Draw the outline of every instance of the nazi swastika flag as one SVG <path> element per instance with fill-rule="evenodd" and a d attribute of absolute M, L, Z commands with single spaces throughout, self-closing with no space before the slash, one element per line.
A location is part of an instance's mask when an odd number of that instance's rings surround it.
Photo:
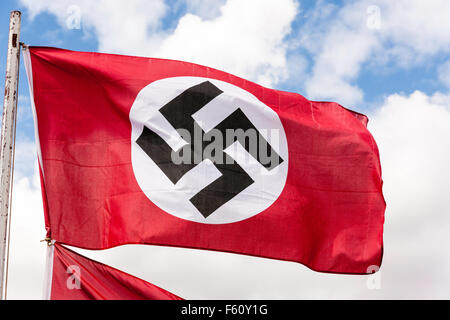
<path fill-rule="evenodd" d="M 221 71 L 190 63 L 170 60 L 72 51 L 53 48 L 30 47 L 24 52 L 32 96 L 47 235 L 57 242 L 87 249 L 104 249 L 123 244 L 149 244 L 215 250 L 299 262 L 316 271 L 363 274 L 381 264 L 383 227 L 385 204 L 382 193 L 381 170 L 377 146 L 367 127 L 367 118 L 336 103 L 311 101 L 298 94 L 270 89 Z"/>

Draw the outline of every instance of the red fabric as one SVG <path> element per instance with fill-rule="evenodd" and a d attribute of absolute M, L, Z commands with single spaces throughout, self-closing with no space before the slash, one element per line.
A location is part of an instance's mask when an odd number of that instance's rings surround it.
<path fill-rule="evenodd" d="M 335 103 L 310 101 L 298 94 L 269 89 L 221 71 L 198 65 L 177 61 L 96 53 L 78 52 L 51 48 L 31 47 L 34 95 L 42 159 L 43 181 L 47 228 L 52 239 L 75 246 L 92 249 L 102 249 L 127 243 L 175 246 L 224 251 L 299 262 L 316 271 L 343 273 L 366 273 L 369 266 L 382 264 L 382 235 L 385 205 L 382 193 L 381 167 L 376 143 L 366 127 L 366 116 L 348 110 Z M 289 164 L 286 184 L 280 197 L 267 209 L 251 218 L 238 222 L 220 225 L 196 223 L 178 218 L 164 212 L 147 198 L 138 186 L 132 170 L 131 159 L 129 111 L 138 92 L 152 81 L 175 76 L 197 76 L 221 80 L 245 89 L 278 113 L 286 133 L 289 152 Z"/>
<path fill-rule="evenodd" d="M 55 242 L 54 247 L 54 252 L 52 282 L 51 295 L 51 300 L 182 300 L 181 298 L 171 293 L 152 284 L 116 269 L 87 258 Z"/>

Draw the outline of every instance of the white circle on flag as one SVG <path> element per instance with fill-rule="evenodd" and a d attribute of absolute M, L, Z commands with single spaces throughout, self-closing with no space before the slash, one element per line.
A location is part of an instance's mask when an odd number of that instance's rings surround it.
<path fill-rule="evenodd" d="M 286 182 L 288 167 L 288 146 L 285 132 L 277 113 L 246 90 L 223 81 L 200 77 L 172 77 L 152 82 L 139 92 L 131 108 L 129 115 L 132 127 L 131 144 L 132 167 L 139 186 L 148 199 L 164 211 L 179 218 L 205 224 L 222 224 L 235 222 L 250 218 L 263 211 L 273 204 L 282 192 Z M 190 200 L 195 195 L 222 176 L 221 173 L 210 159 L 204 159 L 181 177 L 177 182 L 173 183 L 147 153 L 136 142 L 143 132 L 144 126 L 160 137 L 175 151 L 188 143 L 186 142 L 159 110 L 168 103 L 188 89 L 207 81 L 223 92 L 191 116 L 206 134 L 239 108 L 282 159 L 281 163 L 269 170 L 248 153 L 240 143 L 236 142 L 224 149 L 225 153 L 231 157 L 254 180 L 250 185 L 205 217 Z"/>

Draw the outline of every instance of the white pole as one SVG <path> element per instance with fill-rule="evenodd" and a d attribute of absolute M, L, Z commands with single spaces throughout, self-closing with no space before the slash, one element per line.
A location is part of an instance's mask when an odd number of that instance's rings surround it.
<path fill-rule="evenodd" d="M 20 47 L 19 39 L 21 15 L 21 11 L 12 11 L 10 14 L 10 20 L 8 46 L 4 100 L 1 135 L 0 164 L 0 279 L 1 299 L 6 299 L 6 273 L 8 257 L 8 244 L 9 234 L 8 230 L 9 222 L 10 200 L 10 192 L 12 184 L 11 178 L 13 153 L 14 153 L 15 125 L 17 107 L 18 85 Z"/>

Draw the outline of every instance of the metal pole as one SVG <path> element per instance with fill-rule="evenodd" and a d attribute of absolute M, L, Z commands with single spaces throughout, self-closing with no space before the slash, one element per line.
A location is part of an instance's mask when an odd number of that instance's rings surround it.
<path fill-rule="evenodd" d="M 15 128 L 15 122 L 17 110 L 18 85 L 20 47 L 19 42 L 21 11 L 12 11 L 10 14 L 10 20 L 8 46 L 6 71 L 5 90 L 3 109 L 1 136 L 0 163 L 0 278 L 1 300 L 5 299 L 6 295 L 6 267 L 8 259 L 8 244 L 9 236 L 8 232 L 10 204 L 10 192 L 12 184 L 11 175 L 13 166 L 12 162 L 14 150 Z"/>

